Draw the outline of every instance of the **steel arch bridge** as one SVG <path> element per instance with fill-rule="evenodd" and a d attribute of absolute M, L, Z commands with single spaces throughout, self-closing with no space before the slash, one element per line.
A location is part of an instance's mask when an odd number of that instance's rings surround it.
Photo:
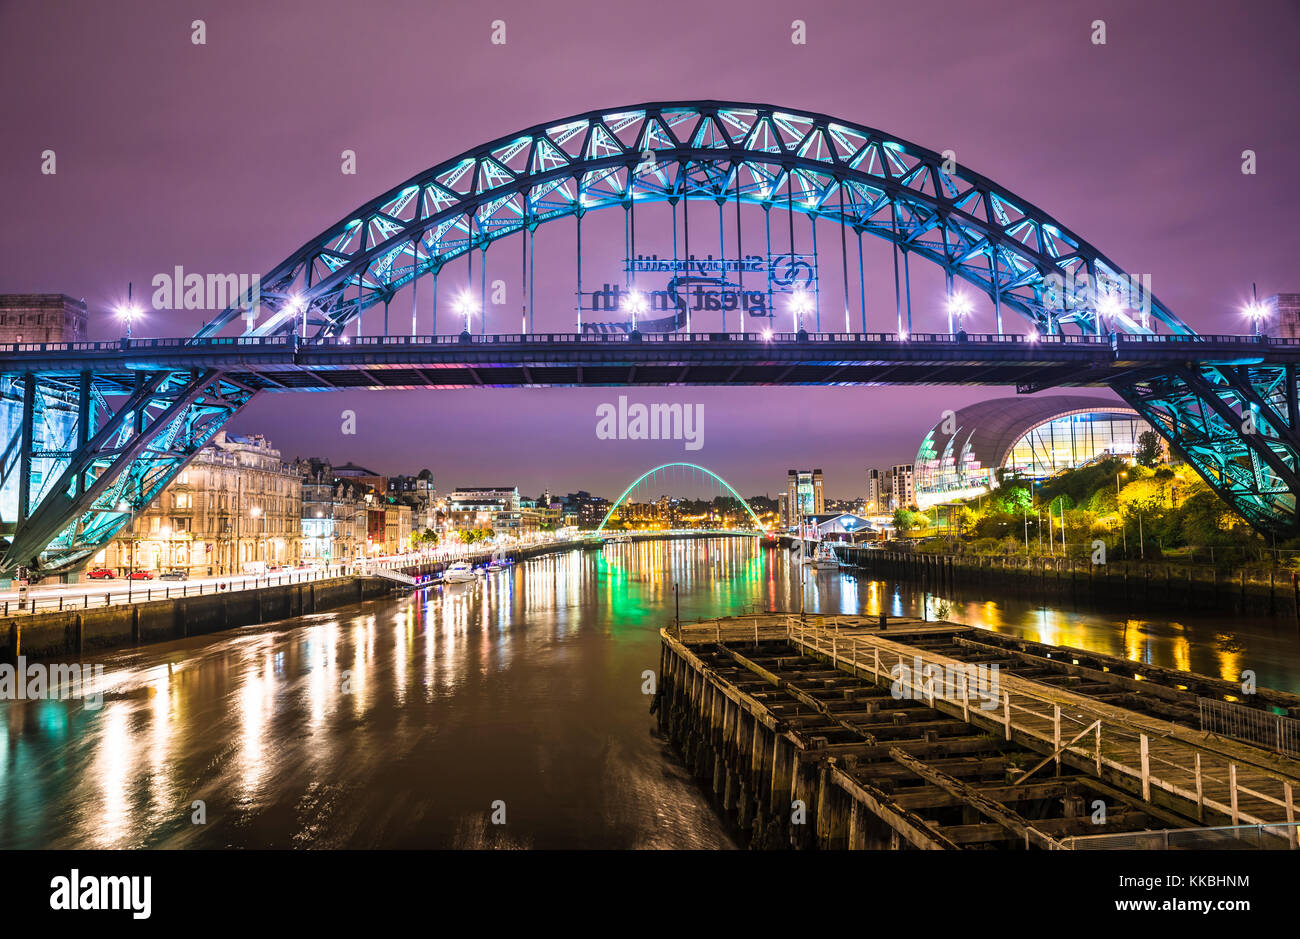
<path fill-rule="evenodd" d="M 767 530 L 747 502 L 726 480 L 707 468 L 696 464 L 685 462 L 674 462 L 657 466 L 643 473 L 626 488 L 611 506 L 594 533 L 598 534 L 604 531 L 606 525 L 617 509 L 640 483 L 657 472 L 672 468 L 684 468 L 698 471 L 710 477 L 728 491 L 741 505 L 753 521 L 757 530 L 766 535 Z"/>
<path fill-rule="evenodd" d="M 225 308 L 190 339 L 168 340 L 162 355 L 126 342 L 119 351 L 22 345 L 0 350 L 0 393 L 17 417 L 0 425 L 0 504 L 16 506 L 1 520 L 7 540 L 0 573 L 25 565 L 70 569 L 84 562 L 160 490 L 255 393 L 310 386 L 312 379 L 367 367 L 339 352 L 347 326 L 382 304 L 386 336 L 390 304 L 399 290 L 411 287 L 411 344 L 382 351 L 384 367 L 406 376 L 400 386 L 438 386 L 433 370 L 463 363 L 480 348 L 442 345 L 447 336 L 418 342 L 419 281 L 432 274 L 436 317 L 438 272 L 458 257 L 467 261 L 507 236 L 519 235 L 526 252 L 539 225 L 576 217 L 581 284 L 581 219 L 592 209 L 622 208 L 633 247 L 638 205 L 703 203 L 758 206 L 770 231 L 771 212 L 788 214 L 792 238 L 795 214 L 833 221 L 843 231 L 886 239 L 894 252 L 896 327 L 889 362 L 907 361 L 912 370 L 872 370 L 881 360 L 869 336 L 850 334 L 846 264 L 845 332 L 823 347 L 745 344 L 705 379 L 655 377 L 661 383 L 932 382 L 941 362 L 974 351 L 963 335 L 931 337 L 953 341 L 948 352 L 920 351 L 899 289 L 898 258 L 907 282 L 909 259 L 916 255 L 987 294 L 994 304 L 1001 361 L 1029 363 L 1022 390 L 1072 383 L 1106 383 L 1142 414 L 1229 504 L 1261 531 L 1299 535 L 1300 444 L 1295 351 L 1230 337 L 1199 337 L 1153 296 L 1140 313 L 1112 299 L 1135 279 L 1054 218 L 989 179 L 924 148 L 880 131 L 820 114 L 759 104 L 697 101 L 646 104 L 583 114 L 514 133 L 445 161 L 374 199 L 305 244 L 262 278 L 259 294 Z M 512 363 L 522 375 L 503 384 L 583 383 L 583 370 L 601 362 L 628 368 L 597 383 L 636 383 L 636 374 L 677 374 L 694 345 L 558 345 L 552 337 L 523 336 Z M 1080 379 L 1023 352 L 1003 330 L 1004 310 L 1028 324 L 1033 350 L 1106 351 L 1107 364 Z M 1083 303 L 1056 288 L 1088 277 L 1097 288 Z M 324 387 L 373 387 L 372 377 Z M 701 349 L 701 361 L 718 361 L 715 349 Z M 531 277 L 523 318 L 532 312 Z"/>

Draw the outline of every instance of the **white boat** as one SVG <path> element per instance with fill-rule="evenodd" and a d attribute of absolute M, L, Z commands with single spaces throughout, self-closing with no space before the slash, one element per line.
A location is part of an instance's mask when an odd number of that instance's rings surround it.
<path fill-rule="evenodd" d="M 504 570 L 506 565 L 505 550 L 499 548 L 492 554 L 490 562 L 486 568 L 486 572 L 498 572 Z"/>
<path fill-rule="evenodd" d="M 618 544 L 631 544 L 633 539 L 627 534 L 620 534 L 615 538 L 613 543 Z"/>
<path fill-rule="evenodd" d="M 820 542 L 814 555 L 804 561 L 815 570 L 837 570 L 841 567 L 840 560 L 827 542 Z"/>
<path fill-rule="evenodd" d="M 448 566 L 443 573 L 442 580 L 447 583 L 461 583 L 475 580 L 477 575 L 473 568 L 468 562 L 462 561 L 458 561 Z"/>

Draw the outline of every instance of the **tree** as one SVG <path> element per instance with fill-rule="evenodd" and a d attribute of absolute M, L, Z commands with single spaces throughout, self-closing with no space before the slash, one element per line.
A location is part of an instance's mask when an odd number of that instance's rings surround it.
<path fill-rule="evenodd" d="M 1145 467 L 1153 467 L 1159 462 L 1163 452 L 1163 448 L 1160 437 L 1152 430 L 1146 430 L 1138 436 L 1135 458 L 1138 464 Z"/>
<path fill-rule="evenodd" d="M 907 508 L 900 508 L 895 511 L 893 518 L 893 524 L 897 533 L 902 534 L 928 526 L 930 521 L 924 514 Z"/>

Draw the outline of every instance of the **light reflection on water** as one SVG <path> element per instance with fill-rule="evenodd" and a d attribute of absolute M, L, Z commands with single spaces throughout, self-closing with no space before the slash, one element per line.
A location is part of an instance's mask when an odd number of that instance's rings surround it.
<path fill-rule="evenodd" d="M 98 712 L 74 702 L 0 702 L 0 847 L 687 847 L 732 846 L 701 792 L 654 736 L 641 676 L 659 665 L 658 628 L 677 616 L 690 620 L 752 609 L 800 609 L 801 580 L 784 551 L 741 538 L 639 543 L 536 559 L 485 579 L 275 624 L 132 650 L 103 658 L 112 692 Z M 1297 691 L 1294 632 L 1285 623 L 1118 618 L 1043 607 L 1026 599 L 923 595 L 918 589 L 832 572 L 803 572 L 802 605 L 811 613 L 919 614 L 924 603 L 933 617 L 946 602 L 950 619 L 1039 640 L 1232 678 L 1251 667 L 1264 685 Z M 500 798 L 507 807 L 507 825 L 490 824 L 491 803 Z M 195 799 L 206 803 L 207 824 L 190 824 Z"/>

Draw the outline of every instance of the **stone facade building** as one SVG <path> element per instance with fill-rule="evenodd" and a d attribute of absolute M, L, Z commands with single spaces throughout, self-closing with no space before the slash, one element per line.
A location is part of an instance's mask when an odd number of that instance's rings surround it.
<path fill-rule="evenodd" d="M 301 560 L 302 478 L 263 437 L 235 435 L 219 432 L 145 510 L 141 512 L 92 560 L 91 567 L 104 566 L 117 571 L 183 569 L 193 577 L 238 573 L 248 565 L 293 566 Z"/>
<path fill-rule="evenodd" d="M 0 343 L 33 343 L 85 341 L 87 337 L 87 309 L 84 301 L 60 294 L 0 294 Z"/>

